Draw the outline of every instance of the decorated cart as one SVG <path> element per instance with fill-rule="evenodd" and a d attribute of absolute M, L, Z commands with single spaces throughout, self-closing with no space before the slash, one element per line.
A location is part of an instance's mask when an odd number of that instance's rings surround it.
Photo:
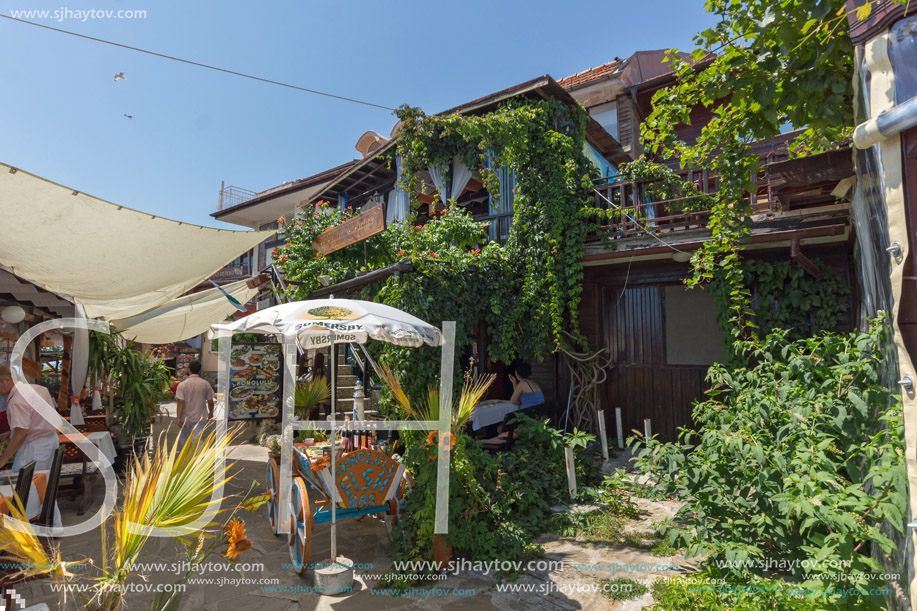
<path fill-rule="evenodd" d="M 337 299 L 324 299 L 283 304 L 257 312 L 235 322 L 213 326 L 217 337 L 230 339 L 220 342 L 220 391 L 227 392 L 232 333 L 257 333 L 277 335 L 283 340 L 284 376 L 282 411 L 283 430 L 280 460 L 268 459 L 267 480 L 270 494 L 269 515 L 274 534 L 288 534 L 291 559 L 295 570 L 302 574 L 309 564 L 313 531 L 316 524 L 331 522 L 331 561 L 337 561 L 336 524 L 338 519 L 385 513 L 384 521 L 389 528 L 397 523 L 413 480 L 403 465 L 376 449 L 362 448 L 346 451 L 335 441 L 337 433 L 349 425 L 337 419 L 336 348 L 341 343 L 365 343 L 370 338 L 402 346 L 443 345 L 443 336 L 439 329 L 395 308 L 371 302 Z M 294 417 L 293 406 L 295 364 L 300 350 L 330 347 L 331 415 L 328 422 L 300 421 Z M 330 430 L 329 442 L 310 445 L 293 443 L 294 430 Z M 418 426 L 429 426 L 433 423 L 417 423 Z M 368 423 L 360 423 L 360 428 L 368 428 Z"/>
<path fill-rule="evenodd" d="M 413 479 L 404 466 L 379 451 L 368 449 L 359 449 L 338 455 L 333 476 L 329 458 L 323 454 L 328 448 L 325 444 L 310 446 L 295 443 L 293 451 L 293 470 L 292 487 L 287 498 L 290 520 L 289 546 L 292 563 L 298 573 L 304 572 L 309 563 L 314 525 L 332 521 L 331 501 L 333 492 L 337 509 L 335 519 L 343 519 L 383 513 L 387 515 L 385 522 L 389 529 L 398 523 L 399 516 L 404 507 L 404 498 L 413 485 Z M 270 457 L 267 469 L 267 478 L 270 494 L 269 515 L 273 532 L 278 535 L 279 507 L 279 463 Z M 313 448 L 322 453 L 309 456 Z"/>

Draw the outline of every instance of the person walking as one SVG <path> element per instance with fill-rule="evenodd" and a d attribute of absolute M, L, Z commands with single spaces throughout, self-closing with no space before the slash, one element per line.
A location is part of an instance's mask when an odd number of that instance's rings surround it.
<path fill-rule="evenodd" d="M 178 385 L 175 394 L 177 401 L 177 421 L 181 428 L 179 436 L 179 448 L 183 448 L 191 437 L 196 440 L 206 425 L 207 421 L 213 418 L 214 408 L 214 392 L 209 382 L 200 377 L 201 363 L 196 360 L 189 364 L 190 375 Z"/>

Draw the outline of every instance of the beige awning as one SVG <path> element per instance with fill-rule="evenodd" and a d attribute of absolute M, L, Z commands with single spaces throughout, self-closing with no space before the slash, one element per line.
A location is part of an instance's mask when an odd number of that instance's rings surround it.
<path fill-rule="evenodd" d="M 70 296 L 84 307 L 88 317 L 112 320 L 135 316 L 167 303 L 205 280 L 228 263 L 271 236 L 273 232 L 234 231 L 201 227 L 146 214 L 90 196 L 0 163 L 0 264 L 7 266 L 17 275 L 53 292 Z"/>
<path fill-rule="evenodd" d="M 126 338 L 149 344 L 162 344 L 180 341 L 210 331 L 210 325 L 224 320 L 238 309 L 218 289 L 214 288 L 175 299 L 161 307 L 133 317 L 113 320 L 111 324 Z M 223 287 L 223 289 L 239 302 L 244 305 L 257 294 L 258 288 L 248 288 L 248 281 L 240 281 Z"/>

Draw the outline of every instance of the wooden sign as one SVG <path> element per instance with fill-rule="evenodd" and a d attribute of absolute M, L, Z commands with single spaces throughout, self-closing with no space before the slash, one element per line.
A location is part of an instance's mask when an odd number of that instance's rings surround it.
<path fill-rule="evenodd" d="M 385 228 L 385 223 L 383 205 L 379 204 L 373 207 L 318 236 L 313 242 L 312 250 L 326 255 L 363 240 L 382 232 Z"/>
<path fill-rule="evenodd" d="M 400 474 L 399 469 L 401 465 L 382 453 L 374 450 L 361 449 L 343 455 L 336 463 L 337 486 L 342 499 L 348 508 L 371 507 L 385 504 L 389 496 L 389 490 L 396 476 Z"/>

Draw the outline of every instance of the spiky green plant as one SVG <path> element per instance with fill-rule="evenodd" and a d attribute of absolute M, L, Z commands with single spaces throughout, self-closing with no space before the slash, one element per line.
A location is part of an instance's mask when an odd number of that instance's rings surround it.
<path fill-rule="evenodd" d="M 408 418 L 423 421 L 438 421 L 441 402 L 439 387 L 430 386 L 422 404 L 412 407 L 410 400 L 403 389 L 397 375 L 385 364 L 380 364 L 380 375 L 404 410 Z M 451 429 L 454 434 L 460 432 L 475 410 L 477 404 L 487 391 L 496 378 L 495 374 L 473 376 L 466 374 L 462 388 L 457 398 L 453 397 L 451 405 L 452 420 Z"/>
<path fill-rule="evenodd" d="M 310 411 L 330 398 L 331 391 L 326 378 L 322 376 L 309 381 L 303 382 L 299 382 L 296 386 L 294 393 L 294 408 L 297 416 L 302 419 L 306 419 Z"/>

